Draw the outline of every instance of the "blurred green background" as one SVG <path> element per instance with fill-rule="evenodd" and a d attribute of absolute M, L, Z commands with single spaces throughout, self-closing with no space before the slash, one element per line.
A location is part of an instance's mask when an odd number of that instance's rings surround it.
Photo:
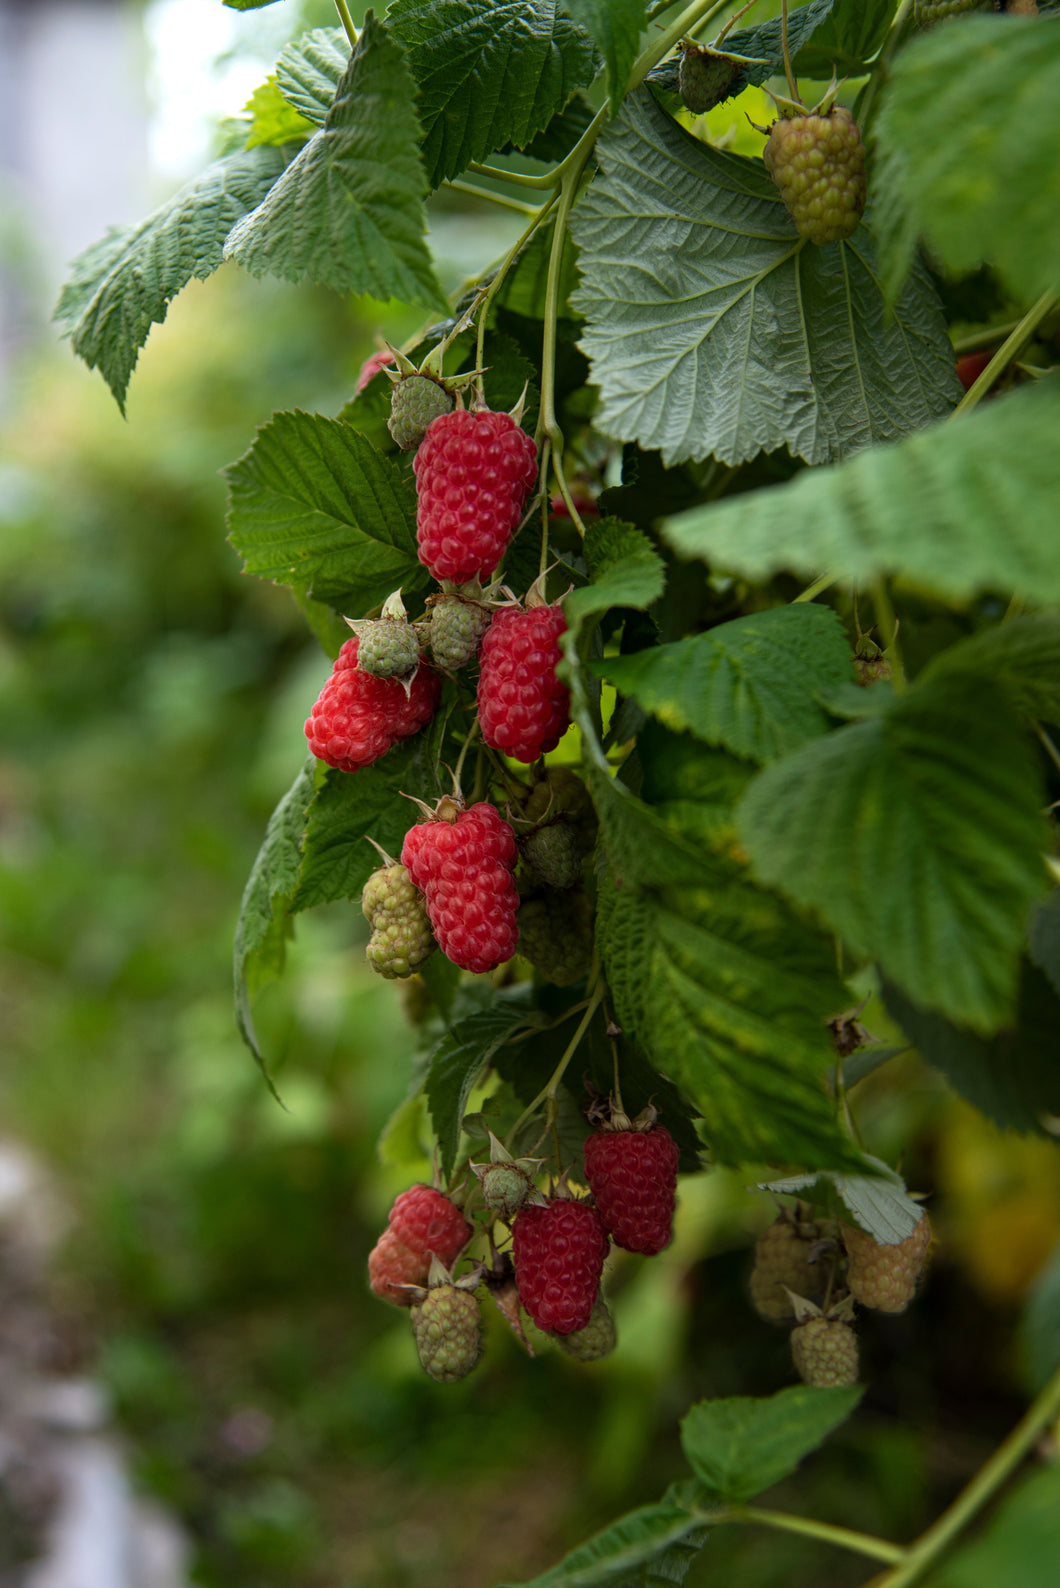
<path fill-rule="evenodd" d="M 231 938 L 243 886 L 270 811 L 303 760 L 302 720 L 329 668 L 287 592 L 243 577 L 224 537 L 223 466 L 241 454 L 273 408 L 339 410 L 379 329 L 400 339 L 413 325 L 324 295 L 249 280 L 228 268 L 181 296 L 143 354 L 126 423 L 100 381 L 47 341 L 27 354 L 0 440 L 0 1088 L 4 1133 L 31 1146 L 55 1176 L 74 1218 L 53 1278 L 51 1303 L 78 1344 L 76 1362 L 104 1380 L 132 1446 L 137 1482 L 178 1510 L 193 1539 L 195 1581 L 214 1588 L 481 1588 L 534 1575 L 594 1528 L 684 1474 L 675 1423 L 701 1395 L 766 1394 L 792 1380 L 785 1334 L 757 1321 L 745 1296 L 750 1244 L 773 1210 L 735 1174 L 702 1176 L 684 1186 L 677 1242 L 661 1259 L 612 1262 L 620 1347 L 611 1361 L 583 1368 L 552 1351 L 530 1362 L 494 1316 L 484 1366 L 458 1387 L 430 1383 L 417 1366 L 406 1317 L 367 1294 L 363 1264 L 396 1190 L 431 1172 L 408 1128 L 375 1145 L 413 1076 L 416 1043 L 397 989 L 374 979 L 362 960 L 365 931 L 353 904 L 300 918 L 287 976 L 260 999 L 259 1028 L 287 1109 L 274 1103 L 234 1030 L 230 986 Z M 1060 1235 L 1060 1172 L 1054 1147 L 999 1136 L 912 1058 L 866 1082 L 858 1113 L 870 1148 L 901 1165 L 912 1188 L 929 1192 L 942 1247 L 924 1296 L 901 1318 L 866 1317 L 861 1331 L 868 1391 L 864 1412 L 770 1502 L 897 1538 L 911 1537 L 956 1490 L 1020 1413 L 1029 1371 L 1017 1327 L 1028 1290 Z M 869 1576 L 863 1563 L 789 1536 L 718 1531 L 687 1581 L 764 1588 L 844 1588 Z"/>

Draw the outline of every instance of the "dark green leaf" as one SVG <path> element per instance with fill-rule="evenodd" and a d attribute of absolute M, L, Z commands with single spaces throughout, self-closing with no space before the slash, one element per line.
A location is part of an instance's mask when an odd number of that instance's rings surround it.
<path fill-rule="evenodd" d="M 234 984 L 237 1027 L 264 1071 L 264 1065 L 253 1024 L 250 1001 L 252 991 L 282 971 L 289 928 L 287 922 L 288 906 L 296 888 L 306 814 L 315 793 L 315 761 L 310 757 L 271 816 L 244 892 L 234 940 Z"/>
<path fill-rule="evenodd" d="M 516 1032 L 541 1022 L 546 1017 L 529 1006 L 525 992 L 515 997 L 501 996 L 491 1008 L 473 1014 L 451 1027 L 431 1054 L 426 1082 L 426 1095 L 442 1159 L 442 1174 L 448 1177 L 454 1169 L 461 1135 L 461 1124 L 470 1094 L 481 1073 L 493 1056 Z"/>
<path fill-rule="evenodd" d="M 1060 994 L 1060 888 L 1054 888 L 1048 900 L 1037 909 L 1032 916 L 1029 931 L 1029 949 L 1031 958 L 1045 973 L 1055 990 Z"/>
<path fill-rule="evenodd" d="M 699 1402 L 681 1422 L 682 1447 L 698 1479 L 711 1493 L 731 1502 L 745 1502 L 793 1472 L 803 1457 L 818 1447 L 856 1408 L 864 1387 L 819 1389 L 797 1384 L 762 1400 L 743 1397 Z"/>
<path fill-rule="evenodd" d="M 257 277 L 269 272 L 290 281 L 312 280 L 342 292 L 369 293 L 379 299 L 431 305 L 444 303 L 424 237 L 426 180 L 418 148 L 413 85 L 400 49 L 370 11 L 321 130 L 302 150 L 260 206 L 233 229 L 224 252 Z"/>
<path fill-rule="evenodd" d="M 850 650 L 838 618 L 829 608 L 805 603 L 750 614 L 684 640 L 593 664 L 593 670 L 673 729 L 690 731 L 705 742 L 722 746 L 753 760 L 768 761 L 829 730 L 828 718 L 813 696 L 852 677 Z"/>
<path fill-rule="evenodd" d="M 509 142 L 523 148 L 542 129 L 575 89 L 591 82 L 596 72 L 595 50 L 589 37 L 551 0 L 394 0 L 387 13 L 388 27 L 407 48 L 409 66 L 419 87 L 418 109 L 423 128 L 423 151 L 432 187 Z"/>
<path fill-rule="evenodd" d="M 295 411 L 277 414 L 259 431 L 251 449 L 225 472 L 230 488 L 229 526 L 231 542 L 244 559 L 245 571 L 311 591 L 313 596 L 360 614 L 377 606 L 399 586 L 407 593 L 427 588 L 428 577 L 417 559 L 415 533 L 415 492 L 412 477 L 399 463 L 377 452 L 364 436 L 339 420 Z"/>
<path fill-rule="evenodd" d="M 262 147 L 230 153 L 189 182 L 138 226 L 112 229 L 106 237 L 78 255 L 53 315 L 77 353 L 91 368 L 99 368 L 123 412 L 129 379 L 152 325 L 165 320 L 170 301 L 192 279 L 205 279 L 221 266 L 225 241 L 236 222 L 259 205 L 281 173 L 294 150 Z"/>
<path fill-rule="evenodd" d="M 1060 1577 L 1060 1465 L 1054 1462 L 1024 1475 L 1014 1489 L 1008 1493 L 980 1535 L 962 1547 L 931 1579 L 931 1588 L 1001 1588 L 1001 1584 L 1021 1588 L 1054 1588 Z"/>
<path fill-rule="evenodd" d="M 607 66 L 607 84 L 612 112 L 616 111 L 623 97 L 631 67 L 636 56 L 641 33 L 645 25 L 646 0 L 564 0 L 565 9 L 599 46 Z"/>
<path fill-rule="evenodd" d="M 894 292 L 908 271 L 919 235 L 953 271 L 966 271 L 987 259 L 1017 293 L 1028 299 L 1060 288 L 1060 164 L 1054 155 L 1060 138 L 1060 29 L 1050 22 L 986 17 L 963 19 L 960 28 L 939 27 L 918 38 L 897 56 L 876 130 L 880 158 L 874 178 L 883 197 L 879 217 L 887 286 Z"/>
<path fill-rule="evenodd" d="M 1014 592 L 1033 605 L 1060 602 L 1060 538 L 1056 533 L 1056 503 L 1060 498 L 1060 450 L 1054 442 L 1060 425 L 1060 381 L 1053 379 L 1003 397 L 945 425 L 830 468 L 802 472 L 793 482 L 745 494 L 677 516 L 665 528 L 664 535 L 682 556 L 698 557 L 757 582 L 783 569 L 812 579 L 826 567 L 838 582 L 866 584 L 883 575 L 900 575 L 945 598 L 961 602 L 984 590 Z"/>
<path fill-rule="evenodd" d="M 664 564 L 646 536 L 632 526 L 613 519 L 602 519 L 589 525 L 584 550 L 590 573 L 590 584 L 569 596 L 565 605 L 569 623 L 575 626 L 590 615 L 602 612 L 614 605 L 644 609 L 661 596 L 665 585 Z"/>
<path fill-rule="evenodd" d="M 815 740 L 761 772 L 749 786 L 737 812 L 739 830 L 758 879 L 820 913 L 857 953 L 871 957 L 912 999 L 988 1035 L 1011 1015 L 1027 915 L 1045 890 L 1041 853 L 1045 843 L 1039 777 L 1027 738 L 1003 694 L 982 680 L 956 677 L 921 683 L 895 699 L 888 711 Z"/>
<path fill-rule="evenodd" d="M 1003 687 L 1016 708 L 1028 718 L 1060 722 L 1060 616 L 1052 612 L 1023 616 L 1000 623 L 950 647 L 937 656 L 921 676 L 924 680 L 961 674 L 991 680 Z"/>
<path fill-rule="evenodd" d="M 583 92 L 577 90 L 566 105 L 551 118 L 544 130 L 533 138 L 522 151 L 526 156 L 547 163 L 562 160 L 572 149 L 593 119 L 595 112 L 593 104 Z M 509 145 L 502 152 L 509 154 L 514 146 Z"/>
<path fill-rule="evenodd" d="M 339 83 L 349 63 L 350 49 L 347 38 L 342 28 L 322 28 L 309 31 L 286 47 L 277 61 L 276 81 L 281 93 L 294 109 L 315 125 L 322 126 L 334 101 Z"/>
<path fill-rule="evenodd" d="M 1037 1394 L 1060 1367 L 1060 1244 L 1059 1242 L 1045 1266 L 1038 1274 L 1027 1296 L 1020 1324 L 1019 1336 L 1028 1385 L 1032 1393 Z"/>
<path fill-rule="evenodd" d="M 729 33 L 720 47 L 723 51 L 751 58 L 757 63 L 744 69 L 732 84 L 729 97 L 739 95 L 748 85 L 760 85 L 783 70 L 781 18 L 775 17 L 757 26 Z M 789 14 L 789 48 L 793 56 L 825 21 L 831 13 L 835 0 L 810 0 L 809 4 L 792 9 Z M 678 87 L 678 62 L 672 59 L 649 72 L 648 80 L 676 95 Z"/>
<path fill-rule="evenodd" d="M 812 40 L 799 51 L 794 63 L 796 74 L 827 80 L 835 73 L 838 77 L 862 75 L 886 38 L 897 6 L 897 0 L 836 0 L 831 16 L 813 35 Z"/>
<path fill-rule="evenodd" d="M 1057 1033 L 1060 1029 L 1060 998 L 1047 980 L 1034 966 L 1024 964 L 1021 969 L 1019 997 L 1014 1021 L 991 1038 L 985 1038 L 963 1026 L 950 1023 L 942 1015 L 920 1009 L 893 986 L 884 988 L 888 1011 L 925 1060 L 940 1069 L 954 1089 L 1000 1127 L 1026 1133 L 1042 1129 L 1042 1117 L 1060 1115 L 1060 1069 L 1056 1061 Z"/>
<path fill-rule="evenodd" d="M 302 858 L 291 909 L 298 911 L 336 900 L 358 898 L 370 873 L 382 862 L 369 837 L 397 860 L 406 833 L 416 820 L 415 808 L 403 794 L 431 800 L 440 792 L 437 770 L 427 751 L 425 733 L 389 751 L 381 760 L 352 774 L 330 768 L 308 812 Z"/>
<path fill-rule="evenodd" d="M 557 1566 L 528 1582 L 501 1588 L 654 1588 L 654 1583 L 682 1583 L 696 1555 L 706 1541 L 709 1532 L 702 1519 L 679 1506 L 665 1502 L 644 1506 L 622 1517 L 571 1552 Z M 665 1563 L 666 1575 L 652 1570 Z"/>
<path fill-rule="evenodd" d="M 643 88 L 629 97 L 596 145 L 602 170 L 571 215 L 583 283 L 572 304 L 588 321 L 581 342 L 602 400 L 596 423 L 610 436 L 661 452 L 666 465 L 713 455 L 731 465 L 783 447 L 813 464 L 825 463 L 920 428 L 949 411 L 961 391 L 935 289 L 923 272 L 913 280 L 891 316 L 883 301 L 871 233 L 863 224 L 846 243 L 816 247 L 800 237 L 762 163 L 716 149 L 689 136 Z"/>

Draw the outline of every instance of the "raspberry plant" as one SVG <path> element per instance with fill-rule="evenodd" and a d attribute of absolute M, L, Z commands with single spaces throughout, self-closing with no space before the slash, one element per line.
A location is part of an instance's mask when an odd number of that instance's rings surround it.
<path fill-rule="evenodd" d="M 384 975 L 416 981 L 425 1062 L 412 1086 L 425 1103 L 437 1183 L 406 1191 L 368 1263 L 372 1289 L 410 1311 L 423 1366 L 445 1384 L 479 1360 L 478 1288 L 525 1339 L 520 1305 L 582 1362 L 622 1351 L 605 1298 L 607 1242 L 601 1156 L 627 1201 L 648 1171 L 652 1259 L 668 1237 L 673 1175 L 752 1165 L 785 1210 L 760 1241 L 747 1315 L 788 1327 L 802 1386 L 694 1405 L 681 1424 L 691 1475 L 537 1579 L 542 1586 L 685 1580 L 714 1525 L 751 1522 L 812 1536 L 873 1560 L 880 1588 L 908 1588 L 957 1546 L 953 1582 L 980 1583 L 1060 1502 L 1056 1465 L 1020 1476 L 980 1542 L 961 1537 L 1058 1416 L 1058 1372 L 971 1487 L 910 1545 L 746 1503 L 788 1473 L 858 1406 L 856 1308 L 910 1306 L 930 1230 L 920 1203 L 858 1133 L 860 1083 L 910 1046 L 1005 1129 L 1053 1133 L 1060 1110 L 1060 893 L 1054 816 L 1060 767 L 1060 386 L 1055 371 L 1060 323 L 1060 24 L 1055 3 L 980 6 L 817 0 L 795 7 L 611 0 L 399 0 L 357 25 L 339 0 L 336 25 L 293 40 L 217 162 L 139 227 L 113 233 L 78 259 L 56 313 L 79 356 L 102 373 L 122 408 L 140 348 L 178 290 L 223 263 L 420 308 L 423 326 L 400 350 L 372 355 L 340 414 L 275 413 L 229 472 L 231 540 L 249 572 L 289 586 L 336 667 L 306 727 L 313 753 L 273 815 L 243 901 L 235 948 L 237 1023 L 262 1066 L 249 992 L 277 971 L 299 912 L 366 893 Z M 426 200 L 448 186 L 519 213 L 522 234 L 448 301 L 425 237 Z M 700 114 L 766 85 L 778 110 L 751 154 Z M 410 624 L 393 656 L 386 623 L 398 589 Z M 362 668 L 343 619 L 369 634 L 377 677 Z M 636 1129 L 596 1134 L 608 1111 Z M 379 873 L 372 845 L 403 860 Z"/>

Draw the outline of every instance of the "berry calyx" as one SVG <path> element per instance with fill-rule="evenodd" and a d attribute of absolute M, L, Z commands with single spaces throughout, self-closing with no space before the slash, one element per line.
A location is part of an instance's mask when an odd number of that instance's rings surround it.
<path fill-rule="evenodd" d="M 783 117 L 773 124 L 762 158 L 801 236 L 820 246 L 849 237 L 858 226 L 866 204 L 865 158 L 861 135 L 848 108 L 836 104 L 825 116 L 812 113 Z"/>
<path fill-rule="evenodd" d="M 464 809 L 452 798 L 440 801 L 435 818 L 417 824 L 405 836 L 401 859 L 416 886 L 424 894 L 428 916 L 442 952 L 455 964 L 474 973 L 486 973 L 513 957 L 519 936 L 516 921 L 519 899 L 512 872 L 517 854 L 513 832 L 493 806 L 483 801 Z"/>
<path fill-rule="evenodd" d="M 570 693 L 555 672 L 561 659 L 559 639 L 568 627 L 560 605 L 502 609 L 495 614 L 481 644 L 478 695 L 479 720 L 485 744 L 527 764 L 556 747 L 569 725 Z"/>
<path fill-rule="evenodd" d="M 441 692 L 441 678 L 423 661 L 407 686 L 398 680 L 373 677 L 358 667 L 359 639 L 355 636 L 343 644 L 332 671 L 306 721 L 305 732 L 311 752 L 319 759 L 340 770 L 353 772 L 376 761 L 399 741 L 411 737 L 426 725 L 435 712 Z"/>
<path fill-rule="evenodd" d="M 410 976 L 435 948 L 422 896 L 413 884 L 405 867 L 395 863 L 375 870 L 365 885 L 362 895 L 362 911 L 372 927 L 372 933 L 365 954 L 373 969 L 388 979 Z"/>
<path fill-rule="evenodd" d="M 912 1233 L 904 1240 L 895 1244 L 880 1244 L 868 1233 L 855 1226 L 840 1224 L 840 1232 L 848 1255 L 847 1286 L 852 1296 L 864 1306 L 888 1313 L 903 1312 L 914 1297 L 932 1236 L 931 1226 L 926 1213 L 922 1213 Z"/>
<path fill-rule="evenodd" d="M 851 1327 L 844 1321 L 816 1315 L 799 1324 L 791 1333 L 791 1348 L 794 1365 L 803 1382 L 814 1387 L 847 1387 L 856 1383 L 858 1375 L 858 1351 L 856 1335 Z"/>
<path fill-rule="evenodd" d="M 429 1376 L 442 1383 L 451 1383 L 463 1379 L 475 1368 L 482 1355 L 482 1326 L 479 1304 L 472 1291 L 450 1283 L 431 1285 L 424 1299 L 412 1307 L 411 1318 L 419 1360 Z"/>
<path fill-rule="evenodd" d="M 626 1116 L 618 1115 L 599 1132 L 588 1137 L 584 1145 L 586 1177 L 603 1225 L 617 1245 L 631 1252 L 654 1256 L 670 1242 L 675 1204 L 679 1148 L 666 1128 L 654 1123 L 654 1110 L 648 1110 L 642 1120 L 631 1124 Z"/>
<path fill-rule="evenodd" d="M 527 1313 L 540 1329 L 560 1335 L 569 1335 L 589 1326 L 608 1247 L 607 1237 L 598 1214 L 588 1203 L 565 1199 L 554 1199 L 543 1205 L 526 1204 L 513 1222 L 513 1257 L 519 1298 Z"/>
<path fill-rule="evenodd" d="M 418 488 L 417 533 L 420 559 L 436 579 L 461 584 L 488 577 L 496 569 L 521 518 L 537 476 L 537 447 L 511 415 L 484 409 L 457 409 L 433 419 L 417 451 L 413 465 Z"/>
<path fill-rule="evenodd" d="M 534 1186 L 534 1174 L 542 1160 L 526 1158 L 516 1159 L 490 1131 L 491 1156 L 489 1164 L 469 1165 L 480 1181 L 486 1206 L 499 1217 L 507 1221 L 512 1220 L 532 1194 L 541 1200 Z"/>

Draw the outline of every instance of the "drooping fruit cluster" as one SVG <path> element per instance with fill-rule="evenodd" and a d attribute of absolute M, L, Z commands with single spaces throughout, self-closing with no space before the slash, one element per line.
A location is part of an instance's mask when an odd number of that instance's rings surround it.
<path fill-rule="evenodd" d="M 392 864 L 376 870 L 365 885 L 362 895 L 362 910 L 373 931 L 365 952 L 369 963 L 379 974 L 389 979 L 410 976 L 435 948 L 422 896 L 413 884 L 405 867 L 399 864 Z"/>
<path fill-rule="evenodd" d="M 846 1279 L 849 1291 L 862 1306 L 889 1313 L 898 1313 L 905 1310 L 914 1297 L 933 1235 L 927 1215 L 923 1213 L 912 1233 L 896 1245 L 879 1243 L 868 1233 L 855 1226 L 841 1224 L 840 1228 L 848 1259 Z"/>
<path fill-rule="evenodd" d="M 601 1130 L 587 1138 L 584 1148 L 586 1175 L 602 1224 L 615 1242 L 625 1250 L 654 1256 L 670 1242 L 675 1204 L 679 1150 L 668 1130 L 656 1123 L 655 1109 L 649 1108 L 633 1122 L 622 1111 L 613 1111 Z"/>
<path fill-rule="evenodd" d="M 418 488 L 417 531 L 420 559 L 436 579 L 460 584 L 488 578 L 497 567 L 521 518 L 537 475 L 538 460 L 536 444 L 511 415 L 483 408 L 468 410 L 460 408 L 433 420 L 418 448 L 413 464 Z"/>
<path fill-rule="evenodd" d="M 839 241 L 850 236 L 858 226 L 866 204 L 865 158 L 861 135 L 848 108 L 837 105 L 826 115 L 810 113 L 783 117 L 774 123 L 762 156 L 800 235 L 819 245 Z"/>
<path fill-rule="evenodd" d="M 524 1308 L 540 1329 L 560 1335 L 569 1335 L 589 1327 L 608 1248 L 607 1235 L 597 1212 L 587 1202 L 555 1197 L 543 1205 L 527 1204 L 520 1211 L 513 1222 L 513 1257 L 519 1298 Z"/>
<path fill-rule="evenodd" d="M 426 663 L 421 661 L 418 670 L 407 684 L 395 679 L 376 677 L 358 667 L 359 639 L 355 636 L 343 644 L 332 671 L 306 721 L 305 732 L 311 753 L 328 764 L 343 771 L 354 772 L 373 763 L 400 741 L 417 733 L 432 718 L 440 697 L 441 679 Z"/>
<path fill-rule="evenodd" d="M 473 1233 L 459 1208 L 439 1191 L 424 1184 L 416 1184 L 398 1196 L 389 1214 L 388 1225 L 368 1257 L 370 1287 L 377 1296 L 409 1307 L 415 1299 L 413 1293 L 404 1287 L 424 1284 L 429 1276 L 432 1254 L 448 1267 L 454 1263 Z"/>
<path fill-rule="evenodd" d="M 503 608 L 495 614 L 481 643 L 478 712 L 484 743 L 522 762 L 530 764 L 557 745 L 569 723 L 570 692 L 557 676 L 557 666 L 561 659 L 559 640 L 567 625 L 560 605 Z"/>
<path fill-rule="evenodd" d="M 512 830 L 492 805 L 482 801 L 465 809 L 454 799 L 444 798 L 431 818 L 416 825 L 406 834 L 401 859 L 415 885 L 424 894 L 428 917 L 442 951 L 454 964 L 476 973 L 489 972 L 513 956 L 518 938 L 517 924 L 518 894 L 512 872 L 518 854 Z"/>

